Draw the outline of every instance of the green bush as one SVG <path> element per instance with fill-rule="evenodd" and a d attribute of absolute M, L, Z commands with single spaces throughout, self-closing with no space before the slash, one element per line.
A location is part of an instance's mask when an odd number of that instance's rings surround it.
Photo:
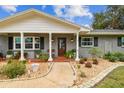
<path fill-rule="evenodd" d="M 39 58 L 40 59 L 46 61 L 47 61 L 49 57 L 48 54 L 41 54 Z"/>
<path fill-rule="evenodd" d="M 97 59 L 95 58 L 93 59 L 91 60 L 93 60 L 93 64 L 97 65 L 99 63 Z"/>
<path fill-rule="evenodd" d="M 119 61 L 124 62 L 124 53 L 118 52 L 110 52 L 112 53 L 109 52 L 105 54 L 103 58 L 106 59 L 107 59 L 112 62 Z"/>
<path fill-rule="evenodd" d="M 73 49 L 68 51 L 64 54 L 66 56 L 64 57 L 70 58 L 74 58 L 75 56 L 75 52 L 77 52 Z"/>
<path fill-rule="evenodd" d="M 86 57 L 83 58 L 85 62 L 86 61 L 89 59 Z"/>
<path fill-rule="evenodd" d="M 119 57 L 119 61 L 124 62 L 124 55 Z"/>
<path fill-rule="evenodd" d="M 7 65 L 8 64 L 12 63 L 12 59 L 10 59 L 7 61 Z"/>
<path fill-rule="evenodd" d="M 111 62 L 114 62 L 118 60 L 119 59 L 115 56 L 111 55 L 109 58 L 110 63 Z"/>
<path fill-rule="evenodd" d="M 13 51 L 9 50 L 8 52 L 7 50 L 7 55 L 13 55 L 14 54 Z"/>
<path fill-rule="evenodd" d="M 85 73 L 82 71 L 80 71 L 80 77 L 82 78 L 86 77 Z"/>
<path fill-rule="evenodd" d="M 16 78 L 16 77 L 21 75 L 25 73 L 26 67 L 26 65 L 20 62 L 12 62 L 8 64 L 4 66 L 3 66 L 2 70 L 2 74 L 7 75 L 7 77 L 12 78 Z"/>
<path fill-rule="evenodd" d="M 78 64 L 77 67 L 79 69 L 82 67 Z"/>
<path fill-rule="evenodd" d="M 109 59 L 112 54 L 113 53 L 107 52 L 109 53 L 104 54 L 103 58 L 105 59 Z"/>
<path fill-rule="evenodd" d="M 27 60 L 22 60 L 24 61 L 18 61 L 21 63 L 26 64 L 27 62 Z"/>
<path fill-rule="evenodd" d="M 113 55 L 117 57 L 124 56 L 124 54 L 120 52 L 114 52 Z"/>
<path fill-rule="evenodd" d="M 15 52 L 14 59 L 19 59 L 21 55 L 21 52 L 19 50 L 16 54 Z M 28 53 L 26 51 L 24 54 L 24 58 L 27 58 L 28 57 Z"/>
<path fill-rule="evenodd" d="M 81 58 L 79 61 L 80 64 L 84 64 L 85 62 L 84 58 Z"/>

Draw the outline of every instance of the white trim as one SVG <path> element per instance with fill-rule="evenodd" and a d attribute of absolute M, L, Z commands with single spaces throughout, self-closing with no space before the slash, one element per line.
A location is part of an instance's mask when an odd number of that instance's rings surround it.
<path fill-rule="evenodd" d="M 87 47 L 86 48 L 90 47 L 94 47 L 94 37 L 83 37 L 82 35 L 81 40 L 81 47 L 85 47 L 83 48 Z M 85 45 L 87 46 L 82 45 L 82 38 L 92 38 L 92 45 Z"/>
<path fill-rule="evenodd" d="M 121 43 L 122 43 L 124 42 L 124 37 L 122 35 L 121 39 Z M 124 45 L 122 44 L 121 47 L 124 48 Z"/>
<path fill-rule="evenodd" d="M 16 38 L 20 37 L 21 40 L 21 37 L 19 36 L 14 36 L 13 39 L 13 50 L 21 50 L 21 46 L 20 47 L 20 49 L 16 49 L 15 37 Z M 20 41 L 20 46 L 21 44 L 21 43 Z"/>
<path fill-rule="evenodd" d="M 48 61 L 53 61 L 52 54 L 52 33 L 49 33 L 49 57 Z"/>
<path fill-rule="evenodd" d="M 20 58 L 21 62 L 23 60 L 25 60 L 24 55 L 24 46 L 23 48 L 24 44 L 24 33 L 22 33 L 24 32 L 20 33 L 21 37 L 21 54 Z"/>
<path fill-rule="evenodd" d="M 77 61 L 81 60 L 79 58 L 79 32 L 77 32 L 76 37 L 76 56 L 75 60 Z"/>

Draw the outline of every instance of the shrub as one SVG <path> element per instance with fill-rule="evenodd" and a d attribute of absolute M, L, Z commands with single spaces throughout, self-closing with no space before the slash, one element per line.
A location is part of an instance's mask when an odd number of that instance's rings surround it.
<path fill-rule="evenodd" d="M 114 52 L 113 55 L 117 57 L 124 55 L 123 53 L 119 52 Z"/>
<path fill-rule="evenodd" d="M 85 73 L 82 71 L 80 71 L 80 76 L 81 78 L 86 77 Z"/>
<path fill-rule="evenodd" d="M 85 60 L 83 61 L 87 61 L 88 60 L 87 57 L 82 58 Z"/>
<path fill-rule="evenodd" d="M 3 53 L 0 52 L 0 57 L 3 58 Z"/>
<path fill-rule="evenodd" d="M 112 53 L 109 52 L 107 53 L 102 57 L 105 59 L 109 59 L 112 54 Z"/>
<path fill-rule="evenodd" d="M 92 66 L 93 65 L 89 62 L 87 62 L 86 64 L 85 62 L 85 67 L 91 68 Z"/>
<path fill-rule="evenodd" d="M 124 62 L 124 55 L 119 57 L 119 61 Z"/>
<path fill-rule="evenodd" d="M 12 63 L 12 59 L 10 59 L 7 61 L 7 65 L 8 64 Z"/>
<path fill-rule="evenodd" d="M 119 61 L 124 62 L 124 54 L 120 52 L 115 52 L 111 53 L 109 52 L 105 54 L 104 57 L 106 59 L 107 59 L 112 62 Z"/>
<path fill-rule="evenodd" d="M 21 54 L 21 52 L 19 51 L 15 54 L 14 58 L 17 59 L 19 59 Z M 26 58 L 28 57 L 28 53 L 25 52 L 24 55 L 25 59 Z"/>
<path fill-rule="evenodd" d="M 96 65 L 98 64 L 98 60 L 96 59 L 91 59 L 93 60 L 93 64 L 97 64 Z"/>
<path fill-rule="evenodd" d="M 117 57 L 112 55 L 112 56 L 109 57 L 109 61 L 112 62 L 114 62 L 118 60 L 118 58 Z"/>
<path fill-rule="evenodd" d="M 79 69 L 82 67 L 78 64 L 77 67 Z"/>
<path fill-rule="evenodd" d="M 42 61 L 47 61 L 48 59 L 48 54 L 41 54 L 39 57 L 39 59 L 44 60 Z"/>
<path fill-rule="evenodd" d="M 91 54 L 92 58 L 97 57 L 99 57 L 100 56 L 102 52 L 101 51 L 99 48 L 94 47 L 89 50 L 89 54 Z"/>
<path fill-rule="evenodd" d="M 21 75 L 25 73 L 26 68 L 25 64 L 23 64 L 19 62 L 12 62 L 8 64 L 4 66 L 3 66 L 2 70 L 2 74 L 7 75 L 7 77 L 12 78 L 16 78 L 16 77 Z"/>
<path fill-rule="evenodd" d="M 35 50 L 35 54 L 42 54 L 42 51 L 40 50 Z"/>
<path fill-rule="evenodd" d="M 70 58 L 74 58 L 75 56 L 75 50 L 73 49 L 68 51 L 64 54 L 65 57 Z"/>
<path fill-rule="evenodd" d="M 85 61 L 82 57 L 79 61 L 80 64 L 84 64 Z"/>
<path fill-rule="evenodd" d="M 9 50 L 8 52 L 7 50 L 7 55 L 13 55 L 14 54 L 13 51 Z"/>
<path fill-rule="evenodd" d="M 21 63 L 26 64 L 27 62 L 27 60 L 22 60 L 24 61 L 18 61 Z"/>

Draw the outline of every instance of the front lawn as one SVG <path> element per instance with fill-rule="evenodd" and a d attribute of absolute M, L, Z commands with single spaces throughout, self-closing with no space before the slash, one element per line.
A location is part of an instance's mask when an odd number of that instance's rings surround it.
<path fill-rule="evenodd" d="M 124 88 L 124 66 L 121 66 L 119 67 L 114 70 L 103 80 L 98 84 L 94 87 L 99 88 Z"/>

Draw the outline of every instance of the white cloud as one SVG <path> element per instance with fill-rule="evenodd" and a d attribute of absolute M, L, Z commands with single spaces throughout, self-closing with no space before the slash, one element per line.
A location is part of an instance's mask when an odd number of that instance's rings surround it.
<path fill-rule="evenodd" d="M 44 10 L 47 6 L 46 5 L 42 5 L 42 10 Z"/>
<path fill-rule="evenodd" d="M 4 5 L 0 6 L 0 7 L 7 12 L 9 12 L 11 14 L 15 13 L 16 11 L 17 13 L 17 7 L 19 6 L 15 5 Z"/>
<path fill-rule="evenodd" d="M 75 6 L 77 5 L 68 6 L 70 5 L 66 6 L 62 5 L 56 5 L 58 6 L 54 6 L 54 11 L 58 17 L 60 17 L 64 18 L 68 20 L 74 21 L 74 18 L 79 17 L 88 16 L 86 17 L 92 18 L 93 16 L 91 12 L 89 11 L 89 7 L 87 6 L 83 6 L 79 5 Z"/>
<path fill-rule="evenodd" d="M 85 24 L 84 26 L 90 28 L 90 25 L 89 24 Z"/>
<path fill-rule="evenodd" d="M 92 29 L 91 25 L 87 24 L 84 24 L 85 27 Z"/>

